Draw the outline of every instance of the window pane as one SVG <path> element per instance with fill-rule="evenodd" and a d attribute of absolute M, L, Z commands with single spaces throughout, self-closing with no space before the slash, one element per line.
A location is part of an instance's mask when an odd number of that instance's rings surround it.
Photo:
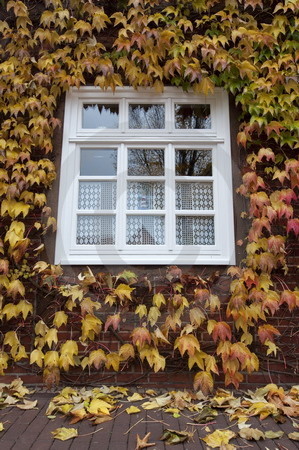
<path fill-rule="evenodd" d="M 117 171 L 117 149 L 90 149 L 86 148 L 81 150 L 80 167 L 80 175 L 99 176 L 103 176 L 116 175 Z"/>
<path fill-rule="evenodd" d="M 199 183 L 183 182 L 181 183 L 176 183 L 176 209 L 182 210 L 186 209 L 191 210 L 213 210 L 213 183 Z"/>
<path fill-rule="evenodd" d="M 116 208 L 116 182 L 79 182 L 79 189 L 78 208 L 80 209 L 101 210 L 112 210 Z"/>
<path fill-rule="evenodd" d="M 163 245 L 165 241 L 165 233 L 164 216 L 132 216 L 128 215 L 127 218 L 127 236 L 126 241 L 128 245 Z"/>
<path fill-rule="evenodd" d="M 205 217 L 183 216 L 178 216 L 176 219 L 176 241 L 178 245 L 215 245 L 214 226 L 214 217 Z"/>
<path fill-rule="evenodd" d="M 198 150 L 188 149 L 186 150 L 176 150 L 175 160 L 176 168 L 176 175 L 181 176 L 212 176 L 212 150 Z"/>
<path fill-rule="evenodd" d="M 211 129 L 211 122 L 210 105 L 190 104 L 175 104 L 175 129 Z"/>
<path fill-rule="evenodd" d="M 115 245 L 115 216 L 109 215 L 111 216 L 105 215 L 99 216 L 79 215 L 77 223 L 77 244 L 82 245 Z"/>
<path fill-rule="evenodd" d="M 110 129 L 114 129 L 119 127 L 119 104 L 84 104 L 82 114 L 82 127 L 87 129 L 92 128 Z"/>
<path fill-rule="evenodd" d="M 157 209 L 159 210 L 164 209 L 164 183 L 134 182 L 128 182 L 127 199 L 127 208 L 130 210 L 140 210 Z"/>
<path fill-rule="evenodd" d="M 159 176 L 164 175 L 164 149 L 128 149 L 128 175 L 133 176 Z"/>
<path fill-rule="evenodd" d="M 161 129 L 165 128 L 165 106 L 160 104 L 129 104 L 129 128 L 134 129 Z"/>

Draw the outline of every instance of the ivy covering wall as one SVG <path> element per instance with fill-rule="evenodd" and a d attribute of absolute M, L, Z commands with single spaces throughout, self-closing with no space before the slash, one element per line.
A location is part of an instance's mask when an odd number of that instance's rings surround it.
<path fill-rule="evenodd" d="M 107 369 L 122 370 L 136 358 L 156 372 L 165 369 L 169 360 L 181 355 L 189 368 L 195 371 L 194 386 L 207 392 L 213 388 L 213 374 L 224 371 L 226 384 L 240 385 L 244 372 L 258 370 L 260 360 L 252 350 L 252 340 L 258 338 L 270 357 L 280 351 L 274 341 L 280 330 L 267 323 L 268 317 L 280 313 L 281 308 L 295 309 L 299 304 L 298 286 L 293 289 L 284 281 L 289 269 L 288 256 L 297 243 L 299 231 L 298 207 L 299 177 L 298 142 L 298 68 L 299 46 L 298 18 L 299 2 L 295 0 L 274 1 L 268 0 L 186 0 L 182 1 L 136 0 L 122 1 L 62 0 L 1 1 L 0 20 L 0 170 L 1 226 L 0 243 L 1 335 L 0 370 L 3 374 L 10 364 L 28 359 L 33 366 L 43 371 L 46 383 L 58 383 L 60 371 L 66 371 L 75 366 L 91 370 Z M 232 278 L 229 303 L 225 308 L 213 292 L 213 278 L 189 277 L 176 267 L 169 268 L 166 275 L 167 289 L 153 293 L 145 275 L 137 284 L 136 274 L 126 270 L 117 276 L 85 270 L 75 285 L 64 285 L 61 267 L 39 261 L 39 253 L 44 250 L 43 237 L 45 233 L 55 231 L 56 223 L 47 202 L 47 193 L 55 178 L 55 166 L 52 159 L 54 132 L 61 124 L 54 114 L 63 94 L 72 86 L 79 86 L 92 83 L 100 89 L 114 90 L 117 86 L 150 87 L 162 93 L 165 85 L 174 85 L 186 91 L 209 95 L 217 85 L 232 93 L 241 110 L 238 145 L 247 152 L 239 194 L 248 198 L 248 210 L 241 212 L 242 218 L 250 221 L 248 236 L 238 244 L 246 248 L 246 257 L 239 267 L 229 267 L 228 272 Z M 129 312 L 141 320 L 116 352 L 102 345 L 98 337 L 101 331 L 118 333 L 124 318 Z M 35 298 L 49 302 L 52 311 L 46 318 L 37 316 Z M 211 335 L 214 345 L 206 352 L 200 337 L 203 330 Z M 59 331 L 68 326 L 78 331 L 66 339 L 59 337 Z M 25 337 L 35 332 L 33 347 L 28 349 Z M 139 294 L 140 283 L 148 291 L 146 303 Z M 101 307 L 112 310 L 101 318 Z"/>

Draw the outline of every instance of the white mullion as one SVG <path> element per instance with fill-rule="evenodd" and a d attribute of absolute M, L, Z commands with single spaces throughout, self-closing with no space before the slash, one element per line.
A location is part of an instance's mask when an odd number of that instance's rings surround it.
<path fill-rule="evenodd" d="M 116 237 L 115 242 L 117 251 L 121 251 L 125 248 L 126 228 L 126 185 L 127 163 L 126 159 L 127 151 L 126 147 L 122 142 L 118 149 L 118 155 L 117 186 L 117 196 L 116 219 Z"/>
<path fill-rule="evenodd" d="M 72 195 L 72 203 L 75 207 L 72 208 L 73 221 L 72 219 L 71 221 L 71 236 L 72 244 L 76 246 L 77 238 L 77 231 L 78 213 L 77 208 L 78 210 L 79 190 L 80 167 L 81 153 L 82 150 L 80 146 L 76 146 L 74 153 L 75 154 L 74 163 L 74 168 L 75 178 L 74 183 L 72 187 L 73 190 Z"/>
<path fill-rule="evenodd" d="M 175 244 L 176 229 L 175 220 L 175 149 L 172 144 L 168 144 L 166 149 L 165 160 L 165 203 L 166 207 L 165 222 L 165 240 L 166 246 L 168 250 L 173 251 Z"/>

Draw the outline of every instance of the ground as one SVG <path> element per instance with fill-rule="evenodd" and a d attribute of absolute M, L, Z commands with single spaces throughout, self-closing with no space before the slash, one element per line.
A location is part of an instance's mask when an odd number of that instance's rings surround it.
<path fill-rule="evenodd" d="M 200 439 L 215 430 L 226 429 L 238 432 L 238 427 L 230 422 L 228 416 L 220 411 L 215 420 L 206 424 L 197 424 L 193 423 L 194 412 L 185 411 L 176 419 L 172 414 L 159 410 L 142 410 L 138 413 L 129 415 L 124 411 L 132 402 L 125 401 L 112 416 L 117 416 L 114 420 L 93 426 L 87 419 L 70 426 L 70 418 L 58 414 L 55 419 L 48 419 L 45 413 L 53 394 L 44 391 L 31 394 L 30 399 L 37 399 L 37 408 L 28 410 L 21 410 L 14 406 L 2 409 L 0 413 L 0 420 L 4 425 L 4 429 L 0 435 L 0 444 L 1 450 L 46 450 L 53 449 L 90 450 L 94 449 L 107 450 L 135 450 L 137 434 L 142 438 L 149 432 L 151 432 L 148 442 L 152 442 L 156 444 L 150 448 L 158 450 L 173 448 L 179 450 L 205 449 L 210 448 Z M 255 428 L 264 431 L 268 430 L 277 431 L 282 430 L 286 433 L 282 438 L 273 440 L 267 439 L 259 441 L 247 441 L 240 438 L 231 440 L 229 444 L 234 444 L 237 448 L 293 450 L 298 449 L 298 443 L 287 438 L 287 434 L 295 431 L 289 418 L 282 424 L 278 424 L 271 418 L 267 418 L 261 421 L 258 417 L 251 417 L 248 422 Z M 183 444 L 173 445 L 166 445 L 160 439 L 164 429 L 171 429 L 194 432 L 193 438 Z M 79 437 L 65 441 L 54 440 L 51 432 L 59 427 L 75 427 L 78 431 Z"/>

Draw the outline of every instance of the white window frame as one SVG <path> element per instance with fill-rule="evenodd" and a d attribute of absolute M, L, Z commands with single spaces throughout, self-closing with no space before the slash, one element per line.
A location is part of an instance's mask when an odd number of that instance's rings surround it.
<path fill-rule="evenodd" d="M 233 212 L 232 178 L 230 144 L 228 94 L 223 90 L 216 88 L 214 94 L 207 96 L 190 93 L 184 93 L 178 88 L 168 87 L 162 94 L 146 89 L 136 91 L 129 87 L 117 89 L 114 93 L 101 91 L 95 87 L 81 87 L 80 89 L 71 88 L 66 97 L 61 164 L 58 213 L 58 228 L 56 240 L 55 263 L 66 265 L 91 264 L 115 265 L 124 264 L 136 265 L 191 264 L 235 264 Z M 133 246 L 125 245 L 125 214 L 120 218 L 119 211 L 126 209 L 126 175 L 118 175 L 107 179 L 117 179 L 117 210 L 111 213 L 116 213 L 116 245 L 76 245 L 76 230 L 79 179 L 80 148 L 118 148 L 118 163 L 123 169 L 126 165 L 126 147 L 138 147 L 143 148 L 166 148 L 165 163 L 165 170 L 171 169 L 168 155 L 176 148 L 212 149 L 213 173 L 211 177 L 200 177 L 200 181 L 213 181 L 213 189 L 214 209 L 207 212 L 179 210 L 180 215 L 214 215 L 215 245 L 179 246 L 175 244 L 175 195 L 168 195 L 169 191 L 174 192 L 174 177 L 165 178 L 165 202 L 167 206 L 164 210 L 149 210 L 152 215 L 165 214 L 165 245 L 147 245 Z M 128 124 L 128 103 L 165 103 L 165 129 L 129 129 Z M 83 104 L 94 104 L 102 102 L 108 104 L 119 103 L 119 129 L 92 129 L 82 128 L 82 114 Z M 174 103 L 187 104 L 209 104 L 211 109 L 211 129 L 174 129 Z M 133 210 L 126 213 L 138 214 L 138 210 Z M 197 181 L 197 177 L 193 178 L 185 181 Z M 160 177 L 151 177 L 150 182 Z M 142 215 L 148 213 L 142 210 Z"/>

